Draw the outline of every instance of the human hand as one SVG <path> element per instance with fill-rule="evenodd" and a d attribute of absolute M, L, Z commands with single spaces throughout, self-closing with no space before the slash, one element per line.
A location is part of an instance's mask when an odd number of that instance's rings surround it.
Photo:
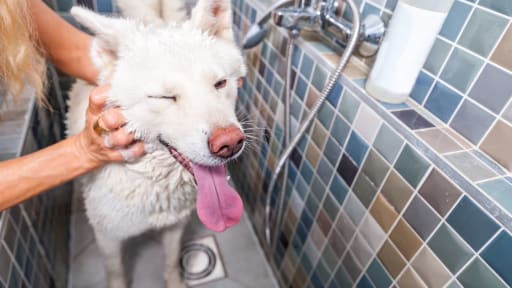
<path fill-rule="evenodd" d="M 89 104 L 86 116 L 86 126 L 77 136 L 77 150 L 83 160 L 94 167 L 98 167 L 109 162 L 133 161 L 140 157 L 144 154 L 144 146 L 142 142 L 134 140 L 133 133 L 128 132 L 123 127 L 125 120 L 121 112 L 120 108 L 113 108 L 103 111 L 109 91 L 110 86 L 101 86 L 94 89 L 89 96 Z"/>

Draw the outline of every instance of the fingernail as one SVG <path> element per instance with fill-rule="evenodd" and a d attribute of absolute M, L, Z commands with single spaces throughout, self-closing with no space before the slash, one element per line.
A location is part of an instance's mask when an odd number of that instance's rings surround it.
<path fill-rule="evenodd" d="M 121 149 L 119 151 L 123 157 L 125 161 L 130 162 L 132 162 L 136 160 L 136 159 L 132 150 L 130 149 Z"/>
<path fill-rule="evenodd" d="M 103 138 L 103 140 L 105 147 L 110 148 L 112 148 L 112 143 L 110 135 L 104 135 Z"/>

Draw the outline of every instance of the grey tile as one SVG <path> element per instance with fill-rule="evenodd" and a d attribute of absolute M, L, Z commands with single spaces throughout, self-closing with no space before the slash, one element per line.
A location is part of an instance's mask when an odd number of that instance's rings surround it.
<path fill-rule="evenodd" d="M 338 230 L 345 241 L 349 242 L 354 234 L 356 229 L 354 225 L 352 223 L 349 217 L 345 212 L 341 212 L 335 224 L 337 230 Z"/>
<path fill-rule="evenodd" d="M 352 280 L 353 281 L 355 281 L 359 276 L 362 270 L 360 266 L 356 261 L 354 256 L 353 256 L 351 252 L 347 253 L 342 261 L 343 266 L 348 273 Z"/>
<path fill-rule="evenodd" d="M 487 64 L 470 92 L 468 96 L 475 100 L 495 113 L 499 115 L 512 95 L 512 76 L 503 70 L 491 64 Z"/>
<path fill-rule="evenodd" d="M 361 103 L 352 93 L 347 90 L 346 88 L 339 106 L 339 110 L 340 112 L 343 116 L 349 123 L 353 123 L 354 120 L 359 108 Z"/>
<path fill-rule="evenodd" d="M 486 166 L 469 152 L 460 152 L 452 154 L 446 156 L 449 162 L 450 162 L 471 181 L 478 181 L 491 178 L 497 176 L 497 174 Z"/>
<path fill-rule="evenodd" d="M 461 190 L 456 187 L 443 175 L 436 169 L 433 169 L 420 189 L 419 192 L 422 196 L 440 215 L 444 217 L 451 209 L 455 204 L 462 194 Z"/>
<path fill-rule="evenodd" d="M 481 6 L 489 8 L 497 12 L 510 16 L 512 16 L 512 2 L 511 2 L 507 0 L 480 0 L 478 4 Z"/>
<path fill-rule="evenodd" d="M 461 92 L 466 93 L 469 87 L 475 78 L 480 69 L 484 61 L 466 52 L 459 48 L 455 48 L 450 56 L 448 61 L 445 66 L 441 74 L 440 78 L 450 84 Z"/>
<path fill-rule="evenodd" d="M 375 196 L 377 191 L 377 187 L 372 182 L 365 173 L 361 172 L 356 179 L 353 188 L 353 193 L 357 196 L 364 206 L 364 207 L 368 209 L 373 200 Z"/>
<path fill-rule="evenodd" d="M 377 135 L 375 140 L 374 145 L 377 151 L 381 153 L 386 160 L 390 163 L 394 162 L 400 150 L 404 140 L 387 125 L 383 124 L 381 127 Z"/>
<path fill-rule="evenodd" d="M 417 256 L 411 264 L 416 272 L 417 272 L 428 287 L 443 287 L 451 279 L 451 275 L 439 260 L 426 245 L 424 248 L 419 252 Z"/>
<path fill-rule="evenodd" d="M 390 168 L 390 167 L 380 155 L 372 149 L 367 156 L 362 168 L 362 173 L 364 173 L 366 177 L 368 177 L 372 184 L 378 189 L 381 185 Z"/>
<path fill-rule="evenodd" d="M 437 152 L 441 154 L 463 150 L 463 147 L 459 145 L 459 144 L 440 129 L 435 128 L 433 129 L 429 129 L 417 132 L 417 135 L 421 137 L 426 142 Z"/>
<path fill-rule="evenodd" d="M 423 240 L 427 239 L 431 234 L 434 230 L 436 226 L 440 223 L 441 219 L 419 196 L 415 196 L 408 207 L 404 214 L 404 217 L 406 220 L 413 228 Z"/>
<path fill-rule="evenodd" d="M 498 40 L 508 23 L 508 20 L 504 18 L 478 8 L 476 8 L 465 28 L 459 40 L 459 44 L 484 57 L 488 56 Z"/>
<path fill-rule="evenodd" d="M 366 210 L 362 204 L 358 199 L 353 193 L 350 193 L 350 195 L 348 199 L 343 208 L 343 209 L 347 214 L 355 226 L 358 226 L 364 215 Z"/>
<path fill-rule="evenodd" d="M 477 145 L 484 136 L 494 122 L 496 117 L 487 112 L 470 101 L 466 99 L 456 113 L 450 124 L 450 126 L 462 135 L 472 143 Z"/>
<path fill-rule="evenodd" d="M 424 66 L 426 70 L 430 72 L 435 75 L 438 74 L 450 51 L 451 47 L 449 43 L 439 38 L 437 38 Z"/>
<path fill-rule="evenodd" d="M 464 287 L 471 288 L 489 287 L 498 288 L 503 288 L 508 287 L 492 270 L 487 264 L 478 257 L 477 257 L 468 265 L 458 277 L 458 279 Z"/>

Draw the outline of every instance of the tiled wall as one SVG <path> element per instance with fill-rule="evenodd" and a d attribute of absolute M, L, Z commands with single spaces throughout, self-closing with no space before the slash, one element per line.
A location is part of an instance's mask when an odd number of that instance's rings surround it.
<path fill-rule="evenodd" d="M 284 189 L 287 199 L 278 245 L 270 257 L 283 287 L 475 287 L 512 287 L 512 245 L 510 204 L 512 189 L 510 178 L 504 170 L 443 122 L 412 101 L 402 105 L 388 105 L 374 101 L 364 92 L 365 72 L 352 65 L 347 68 L 344 79 L 338 83 L 321 110 L 312 128 L 292 154 Z M 259 237 L 263 241 L 263 222 L 265 195 L 270 175 L 281 152 L 283 108 L 281 98 L 285 65 L 283 56 L 286 44 L 284 33 L 274 29 L 261 46 L 247 53 L 249 72 L 240 94 L 239 109 L 257 127 L 267 129 L 260 141 L 253 142 L 241 161 L 234 164 L 233 177 L 245 199 Z M 322 41 L 308 42 L 301 41 L 295 49 L 293 59 L 292 130 L 296 131 L 298 124 L 308 113 L 338 58 Z M 452 75 L 457 82 L 434 78 L 426 68 L 422 72 L 432 78 L 427 88 L 423 88 L 423 103 L 435 103 L 437 95 L 449 100 L 435 85 L 460 96 L 457 105 L 467 102 L 481 110 L 488 109 L 469 93 L 476 89 L 472 82 L 464 93 L 455 91 L 461 76 Z M 263 7 L 258 1 L 233 1 L 238 40 L 242 37 Z M 476 40 L 468 39 L 455 45 L 439 36 L 449 46 L 446 58 L 457 57 L 458 49 L 475 58 L 482 57 L 471 50 Z M 381 1 L 377 4 L 363 1 L 362 11 L 382 11 L 391 15 L 392 1 Z M 473 77 L 487 83 L 498 80 L 497 76 L 485 76 L 482 67 L 493 67 L 508 78 L 509 73 L 492 63 L 483 65 Z M 470 12 L 483 10 L 501 20 L 505 16 L 463 0 Z M 480 1 L 481 6 L 494 8 L 507 7 L 508 1 Z M 471 113 L 469 127 L 480 125 L 480 118 Z M 457 117 L 465 109 L 455 109 L 449 119 Z M 497 85 L 485 84 L 492 93 Z M 430 67 L 435 56 L 431 55 L 426 67 Z M 439 71 L 454 71 L 446 65 Z M 279 186 L 272 195 L 275 204 Z M 425 108 L 445 106 L 425 104 Z M 477 17 L 478 13 L 469 13 L 469 18 Z M 467 68 L 457 68 L 463 75 Z M 420 88 L 416 85 L 414 97 Z"/>

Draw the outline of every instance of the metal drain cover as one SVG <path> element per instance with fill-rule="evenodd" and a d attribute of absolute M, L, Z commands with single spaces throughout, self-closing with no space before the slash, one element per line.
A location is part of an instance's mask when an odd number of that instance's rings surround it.
<path fill-rule="evenodd" d="M 185 279 L 196 280 L 204 278 L 211 274 L 211 273 L 215 267 L 216 262 L 216 258 L 214 253 L 211 248 L 203 244 L 197 243 L 190 243 L 182 248 L 180 265 Z"/>
<path fill-rule="evenodd" d="M 183 277 L 188 286 L 191 287 L 223 278 L 225 278 L 224 266 L 214 236 L 208 236 L 206 237 L 190 241 L 184 244 L 182 248 L 180 260 L 180 267 L 182 271 Z"/>

